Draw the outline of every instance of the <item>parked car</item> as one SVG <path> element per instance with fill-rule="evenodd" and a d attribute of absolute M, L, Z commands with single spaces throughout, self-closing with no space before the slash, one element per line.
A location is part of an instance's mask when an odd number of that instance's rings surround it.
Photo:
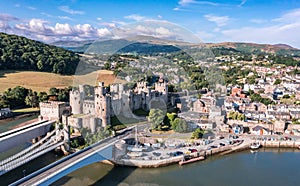
<path fill-rule="evenodd" d="M 185 154 L 184 153 L 180 151 L 177 151 L 169 154 L 172 156 L 177 156 Z"/>
<path fill-rule="evenodd" d="M 209 147 L 213 148 L 217 148 L 217 146 L 215 145 L 213 145 Z"/>
<path fill-rule="evenodd" d="M 197 152 L 197 150 L 195 149 L 190 149 L 188 150 L 192 153 Z"/>
<path fill-rule="evenodd" d="M 225 144 L 223 143 L 219 143 L 220 146 L 225 146 Z"/>

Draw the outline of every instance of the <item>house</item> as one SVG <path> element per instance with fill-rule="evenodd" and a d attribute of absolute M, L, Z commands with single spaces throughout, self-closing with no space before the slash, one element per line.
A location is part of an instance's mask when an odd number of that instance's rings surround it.
<path fill-rule="evenodd" d="M 266 135 L 271 134 L 271 131 L 268 129 L 258 125 L 256 126 L 251 129 L 251 133 L 257 135 Z"/>
<path fill-rule="evenodd" d="M 196 100 L 196 101 L 192 103 L 193 107 L 192 105 L 191 111 L 205 113 L 209 112 L 208 111 L 207 104 L 206 106 L 205 102 L 199 99 Z"/>
<path fill-rule="evenodd" d="M 230 132 L 230 126 L 227 124 L 222 124 L 218 126 L 220 127 L 219 128 L 220 132 Z"/>
<path fill-rule="evenodd" d="M 233 87 L 231 90 L 231 96 L 235 96 L 243 98 L 247 97 L 246 96 L 243 92 L 242 94 L 242 88 L 240 87 Z"/>
<path fill-rule="evenodd" d="M 199 127 L 205 130 L 209 129 L 213 129 L 214 127 L 212 120 L 206 119 L 202 119 L 198 121 L 197 124 Z"/>
<path fill-rule="evenodd" d="M 280 111 L 276 113 L 275 118 L 279 120 L 290 120 L 291 118 L 291 114 L 290 116 L 289 112 Z"/>
<path fill-rule="evenodd" d="M 290 114 L 293 120 L 294 119 L 300 119 L 300 110 L 290 110 Z"/>

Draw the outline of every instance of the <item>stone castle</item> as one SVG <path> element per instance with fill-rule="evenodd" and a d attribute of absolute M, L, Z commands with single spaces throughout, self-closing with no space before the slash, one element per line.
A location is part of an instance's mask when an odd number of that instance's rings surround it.
<path fill-rule="evenodd" d="M 126 89 L 123 84 L 111 84 L 109 88 L 104 86 L 104 82 L 100 82 L 97 86 L 93 87 L 93 94 L 88 96 L 83 85 L 79 85 L 79 87 L 70 91 L 70 106 L 62 103 L 49 102 L 40 104 L 41 112 L 41 116 L 46 119 L 58 119 L 62 118 L 62 122 L 67 124 L 75 128 L 79 129 L 84 127 L 89 128 L 93 132 L 100 126 L 105 127 L 111 124 L 110 117 L 121 115 L 127 118 L 133 118 L 137 117 L 133 113 L 134 110 L 141 109 L 148 111 L 152 108 L 151 105 L 152 101 L 161 101 L 167 104 L 168 100 L 168 84 L 164 79 L 160 78 L 153 86 L 148 86 L 146 82 L 137 82 L 135 89 Z M 68 114 L 62 114 L 64 113 L 70 113 Z"/>

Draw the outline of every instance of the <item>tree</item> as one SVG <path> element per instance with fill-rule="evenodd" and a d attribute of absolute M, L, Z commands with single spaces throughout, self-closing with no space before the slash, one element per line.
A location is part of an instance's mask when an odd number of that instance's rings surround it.
<path fill-rule="evenodd" d="M 282 80 L 280 79 L 276 79 L 274 83 L 274 85 L 278 85 L 281 84 Z"/>
<path fill-rule="evenodd" d="M 285 94 L 285 96 L 284 94 L 282 98 L 287 99 L 289 99 L 291 97 L 287 94 Z"/>
<path fill-rule="evenodd" d="M 167 113 L 165 118 L 164 119 L 164 124 L 170 126 L 172 125 L 172 123 L 176 117 L 176 113 Z"/>
<path fill-rule="evenodd" d="M 158 126 L 162 123 L 165 116 L 162 110 L 158 109 L 151 109 L 148 116 L 148 121 L 151 122 L 151 128 L 154 129 L 158 128 Z"/>
<path fill-rule="evenodd" d="M 173 123 L 172 121 L 172 129 L 176 132 L 182 133 L 187 132 L 188 132 L 188 125 L 185 120 L 180 118 L 176 118 L 174 121 Z"/>
<path fill-rule="evenodd" d="M 104 65 L 104 69 L 109 70 L 111 67 L 110 63 L 106 62 Z"/>
<path fill-rule="evenodd" d="M 192 134 L 191 139 L 198 139 L 203 137 L 205 131 L 203 129 L 199 128 L 197 128 Z"/>
<path fill-rule="evenodd" d="M 42 102 L 47 101 L 48 97 L 47 93 L 45 92 L 40 92 L 37 94 L 39 102 Z"/>
<path fill-rule="evenodd" d="M 38 93 L 34 91 L 33 93 L 31 89 L 25 99 L 26 106 L 27 105 L 31 107 L 37 107 L 39 102 L 37 94 Z"/>
<path fill-rule="evenodd" d="M 57 94 L 59 91 L 57 88 L 53 87 L 49 89 L 49 94 L 52 95 L 57 95 Z"/>

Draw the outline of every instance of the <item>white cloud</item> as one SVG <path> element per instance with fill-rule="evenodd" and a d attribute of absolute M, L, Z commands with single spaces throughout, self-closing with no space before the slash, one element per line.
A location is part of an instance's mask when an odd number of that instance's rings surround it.
<path fill-rule="evenodd" d="M 226 40 L 236 41 L 264 43 L 276 44 L 277 43 L 287 43 L 297 47 L 300 47 L 300 37 L 298 33 L 299 33 L 300 27 L 300 23 L 292 23 L 294 24 L 290 24 L 279 26 L 281 25 L 276 25 L 272 26 L 259 28 L 253 27 L 245 27 L 238 29 L 234 29 L 226 30 L 222 31 L 223 35 L 225 36 Z"/>
<path fill-rule="evenodd" d="M 98 17 L 97 20 L 100 21 L 103 19 L 100 17 Z"/>
<path fill-rule="evenodd" d="M 41 12 L 41 15 L 43 15 L 47 17 L 55 17 L 53 15 L 43 12 Z"/>
<path fill-rule="evenodd" d="M 44 20 L 40 19 L 34 19 L 36 18 L 32 19 L 27 23 L 25 24 L 16 24 L 15 27 L 17 29 L 24 32 L 29 34 L 30 36 L 31 34 L 30 32 L 32 32 L 32 34 L 36 33 L 47 35 L 52 34 L 52 30 L 48 25 L 47 27 L 48 22 Z"/>
<path fill-rule="evenodd" d="M 0 21 L 8 21 L 6 22 L 12 21 L 16 21 L 20 20 L 16 17 L 9 14 L 0 14 Z"/>
<path fill-rule="evenodd" d="M 29 6 L 25 7 L 30 10 L 36 10 L 38 8 L 30 6 Z"/>
<path fill-rule="evenodd" d="M 177 3 L 182 6 L 186 6 L 190 4 L 195 4 L 204 5 L 217 6 L 221 5 L 221 4 L 210 1 L 204 1 L 188 0 L 181 0 Z"/>
<path fill-rule="evenodd" d="M 214 34 L 204 31 L 199 31 L 197 34 L 198 37 L 203 41 L 208 42 L 212 40 L 215 36 Z"/>
<path fill-rule="evenodd" d="M 97 35 L 100 37 L 106 37 L 111 35 L 111 32 L 106 28 L 99 28 L 101 29 L 97 29 Z"/>
<path fill-rule="evenodd" d="M 265 23 L 268 21 L 264 19 L 251 19 L 250 22 L 251 22 L 259 24 Z"/>
<path fill-rule="evenodd" d="M 65 20 L 70 20 L 72 21 L 75 20 L 67 16 L 56 16 L 60 19 Z"/>
<path fill-rule="evenodd" d="M 60 10 L 67 13 L 74 15 L 79 14 L 77 15 L 82 15 L 86 13 L 84 11 L 74 10 L 70 8 L 68 7 L 70 6 L 61 6 L 57 8 L 59 8 L 59 10 Z"/>
<path fill-rule="evenodd" d="M 162 27 L 157 28 L 155 30 L 157 35 L 161 36 L 162 37 L 169 37 L 173 35 L 170 31 L 171 30 L 167 30 L 169 29 Z"/>
<path fill-rule="evenodd" d="M 221 27 L 227 25 L 227 24 L 230 19 L 228 16 L 216 16 L 212 14 L 206 14 L 208 15 L 204 15 L 204 16 L 208 21 L 213 22 L 216 24 L 217 24 L 218 27 Z"/>
<path fill-rule="evenodd" d="M 56 23 L 53 29 L 54 33 L 58 35 L 69 35 L 74 33 L 73 28 L 68 24 L 64 24 Z"/>
<path fill-rule="evenodd" d="M 5 32 L 6 32 L 11 29 L 10 22 L 14 21 L 18 21 L 20 20 L 16 17 L 9 14 L 0 14 L 0 29 L 4 31 Z"/>
<path fill-rule="evenodd" d="M 278 18 L 272 20 L 272 21 L 279 22 L 299 22 L 300 20 L 300 8 L 292 10 L 291 11 L 285 14 Z"/>
<path fill-rule="evenodd" d="M 185 5 L 195 2 L 194 0 L 181 0 L 177 3 L 180 5 Z"/>
<path fill-rule="evenodd" d="M 157 15 L 158 18 L 161 19 L 163 18 L 161 15 Z"/>
<path fill-rule="evenodd" d="M 78 40 L 93 39 L 97 39 L 100 37 L 105 37 L 111 35 L 110 31 L 106 28 L 98 28 L 94 27 L 89 24 L 83 24 L 71 25 L 67 23 L 63 24 L 57 23 L 52 27 L 49 22 L 44 20 L 33 18 L 29 22 L 20 24 L 16 24 L 14 28 L 14 32 L 34 39 L 42 40 L 48 42 L 52 42 L 56 40 L 62 40 L 60 39 L 71 40 Z"/>
<path fill-rule="evenodd" d="M 239 3 L 238 7 L 242 7 L 247 1 L 248 0 L 242 0 L 240 4 Z"/>
<path fill-rule="evenodd" d="M 130 19 L 136 21 L 141 21 L 145 19 L 146 18 L 137 14 L 132 14 L 124 17 L 126 19 Z"/>
<path fill-rule="evenodd" d="M 224 40 L 249 42 L 266 43 L 274 44 L 279 43 L 286 43 L 296 47 L 300 48 L 300 37 L 299 33 L 300 27 L 300 9 L 295 9 L 291 11 L 284 14 L 280 17 L 272 20 L 273 25 L 269 26 L 255 27 L 244 27 L 235 29 L 223 30 L 222 32 Z"/>

